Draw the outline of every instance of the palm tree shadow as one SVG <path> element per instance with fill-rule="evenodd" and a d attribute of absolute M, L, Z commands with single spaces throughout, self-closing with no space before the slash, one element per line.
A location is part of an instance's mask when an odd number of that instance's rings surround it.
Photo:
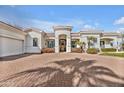
<path fill-rule="evenodd" d="M 55 64 L 57 64 L 57 66 L 52 65 L 35 69 L 33 69 L 25 71 L 18 73 L 6 78 L 1 81 L 0 82 L 0 86 L 5 87 L 10 87 L 14 86 L 19 87 L 65 87 L 82 86 L 111 86 L 124 86 L 124 78 L 119 76 L 110 69 L 106 67 L 100 66 L 96 66 L 93 64 L 97 62 L 94 60 L 88 60 L 84 61 L 77 58 L 75 59 L 65 60 L 53 62 Z"/>

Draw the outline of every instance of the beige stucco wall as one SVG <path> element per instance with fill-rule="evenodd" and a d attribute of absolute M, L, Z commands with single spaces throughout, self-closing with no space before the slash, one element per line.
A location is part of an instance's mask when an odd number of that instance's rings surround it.
<path fill-rule="evenodd" d="M 46 45 L 46 39 L 47 39 L 45 35 L 45 32 L 41 32 L 41 49 L 46 47 L 45 43 Z"/>
<path fill-rule="evenodd" d="M 44 47 L 44 43 L 45 41 L 41 32 L 31 31 L 32 32 L 27 32 L 26 39 L 26 53 L 41 53 L 41 49 Z M 38 47 L 34 47 L 33 44 L 33 38 L 38 38 Z"/>
<path fill-rule="evenodd" d="M 17 32 L 14 30 L 12 31 L 8 29 L 9 30 L 2 29 L 1 27 L 0 32 L 0 36 L 12 38 L 21 40 L 25 40 L 25 35 Z"/>
<path fill-rule="evenodd" d="M 116 36 L 107 36 L 101 37 L 99 33 L 98 34 L 94 33 L 96 34 L 89 33 L 91 34 L 82 33 L 81 36 L 77 37 L 71 37 L 71 27 L 57 27 L 54 29 L 55 33 L 55 37 L 46 37 L 44 32 L 37 31 L 34 29 L 29 30 L 25 31 L 25 32 L 20 29 L 17 28 L 6 24 L 0 23 L 0 57 L 2 56 L 6 56 L 19 54 L 26 53 L 41 53 L 42 48 L 46 47 L 46 39 L 55 39 L 55 52 L 58 53 L 59 51 L 59 36 L 62 35 L 66 35 L 66 52 L 71 52 L 71 39 L 81 39 L 79 40 L 86 43 L 86 48 L 88 48 L 88 42 L 87 37 L 89 36 L 93 36 L 97 38 L 97 43 L 95 45 L 96 48 L 100 48 L 100 39 L 103 38 L 110 38 L 114 39 L 114 48 L 117 48 L 117 42 L 122 42 L 121 39 Z M 38 47 L 34 47 L 33 44 L 33 38 L 38 38 Z M 110 44 L 104 46 L 106 47 L 106 48 L 110 46 Z"/>
<path fill-rule="evenodd" d="M 14 55 L 21 54 L 25 52 L 25 37 L 26 33 L 22 32 L 22 31 L 15 28 L 13 28 L 9 26 L 4 24 L 0 24 L 0 57 Z"/>
<path fill-rule="evenodd" d="M 7 37 L 18 39 L 23 40 L 25 40 L 25 37 L 26 33 L 21 30 L 15 28 L 5 24 L 1 23 L 0 24 L 0 35 Z"/>

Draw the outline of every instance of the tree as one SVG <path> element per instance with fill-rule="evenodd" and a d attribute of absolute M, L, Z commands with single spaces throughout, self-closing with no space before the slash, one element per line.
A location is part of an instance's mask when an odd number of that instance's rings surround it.
<path fill-rule="evenodd" d="M 82 42 L 78 40 L 76 41 L 76 45 L 79 45 L 81 47 L 82 46 Z"/>
<path fill-rule="evenodd" d="M 86 39 L 88 39 L 88 48 L 92 48 L 90 47 L 93 46 L 93 42 L 97 41 L 96 40 L 96 37 L 90 36 Z"/>
<path fill-rule="evenodd" d="M 86 43 L 78 40 L 76 43 L 76 45 L 78 45 L 83 48 L 85 48 Z"/>

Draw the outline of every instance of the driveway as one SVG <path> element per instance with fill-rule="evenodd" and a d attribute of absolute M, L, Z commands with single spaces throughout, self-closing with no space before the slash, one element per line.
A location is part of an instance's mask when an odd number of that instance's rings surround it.
<path fill-rule="evenodd" d="M 8 57 L 4 58 L 6 59 L 1 59 L 0 64 L 0 78 L 1 80 L 13 74 L 14 74 L 28 70 L 33 69 L 34 69 L 47 66 L 48 65 L 50 65 L 54 67 L 55 64 L 49 64 L 56 61 L 69 60 L 73 60 L 77 58 L 79 58 L 81 60 L 85 61 L 89 60 L 93 60 L 96 62 L 92 65 L 96 66 L 100 66 L 105 67 L 111 70 L 119 76 L 122 77 L 124 77 L 124 58 L 114 57 L 107 56 L 95 55 L 88 54 L 74 53 L 48 53 L 44 54 L 26 54 L 18 56 Z"/>

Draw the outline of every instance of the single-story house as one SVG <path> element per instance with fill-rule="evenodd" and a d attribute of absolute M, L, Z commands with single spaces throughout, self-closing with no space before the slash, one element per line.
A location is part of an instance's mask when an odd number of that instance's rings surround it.
<path fill-rule="evenodd" d="M 54 26 L 53 28 L 54 32 L 52 33 L 48 33 L 35 28 L 34 28 L 23 30 L 17 27 L 11 25 L 7 23 L 1 22 L 0 23 L 0 57 L 8 56 L 12 55 L 16 55 L 26 53 L 41 53 L 41 50 L 44 48 L 54 48 L 56 53 L 63 52 L 71 52 L 71 49 L 79 47 L 77 44 L 77 42 L 84 42 L 82 43 L 86 45 L 84 47 L 85 49 L 92 48 L 99 48 L 97 49 L 106 48 L 112 48 L 121 49 L 121 46 L 123 42 L 122 36 L 120 33 L 114 32 L 104 32 L 101 30 L 96 30 L 92 29 L 84 30 L 77 32 L 73 32 L 72 30 L 72 26 Z"/>

